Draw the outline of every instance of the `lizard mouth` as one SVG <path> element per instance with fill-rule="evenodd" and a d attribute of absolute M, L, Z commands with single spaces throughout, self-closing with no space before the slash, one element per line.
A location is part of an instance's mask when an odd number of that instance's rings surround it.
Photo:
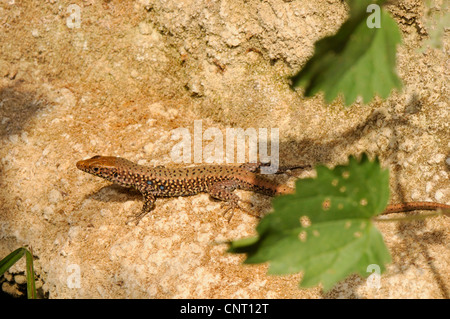
<path fill-rule="evenodd" d="M 83 171 L 86 171 L 87 169 L 86 160 L 81 160 L 77 162 L 76 165 L 77 168 Z"/>
<path fill-rule="evenodd" d="M 81 160 L 76 163 L 76 167 L 81 170 L 85 172 L 93 173 L 97 173 L 100 169 L 100 168 L 104 168 L 115 167 L 116 163 L 116 157 L 113 157 L 97 155 L 89 159 L 83 160 Z"/>

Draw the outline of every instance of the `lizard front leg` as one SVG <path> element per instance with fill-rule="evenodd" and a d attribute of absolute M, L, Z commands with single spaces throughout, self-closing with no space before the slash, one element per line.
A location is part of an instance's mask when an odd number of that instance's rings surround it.
<path fill-rule="evenodd" d="M 149 213 L 155 206 L 156 197 L 151 193 L 149 192 L 142 192 L 142 194 L 144 198 L 144 204 L 141 212 L 130 217 L 132 218 L 137 225 L 143 217 Z"/>
<path fill-rule="evenodd" d="M 208 192 L 211 197 L 224 201 L 230 205 L 223 214 L 225 216 L 231 209 L 231 213 L 228 219 L 228 223 L 234 215 L 234 209 L 238 208 L 250 215 L 260 217 L 256 215 L 245 209 L 239 205 L 239 201 L 242 201 L 237 195 L 232 192 L 238 187 L 238 183 L 233 180 L 227 180 L 221 181 L 215 183 L 210 187 Z"/>

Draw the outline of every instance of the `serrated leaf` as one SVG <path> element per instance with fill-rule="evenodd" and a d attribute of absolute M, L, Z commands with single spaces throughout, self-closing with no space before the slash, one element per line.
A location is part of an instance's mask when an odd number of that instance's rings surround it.
<path fill-rule="evenodd" d="M 393 88 L 401 88 L 401 82 L 396 73 L 395 69 L 396 45 L 401 42 L 401 35 L 396 23 L 384 10 L 380 10 L 380 28 L 368 28 L 367 19 L 371 13 L 366 12 L 367 5 L 372 1 L 349 1 L 351 15 L 334 36 L 326 37 L 316 42 L 314 55 L 299 73 L 292 78 L 294 87 L 301 86 L 305 87 L 305 96 L 312 96 L 320 91 L 324 91 L 326 101 L 330 102 L 342 93 L 345 99 L 346 106 L 352 104 L 358 96 L 362 96 L 364 103 L 370 102 L 376 94 L 383 98 L 387 97 Z M 377 1 L 382 4 L 385 1 Z"/>
<path fill-rule="evenodd" d="M 367 267 L 372 264 L 377 264 L 383 272 L 386 263 L 390 262 L 390 255 L 383 241 L 382 236 L 373 224 L 371 218 L 383 212 L 388 202 L 389 196 L 388 171 L 381 169 L 378 160 L 372 162 L 364 155 L 360 161 L 351 157 L 348 165 L 340 166 L 330 169 L 324 166 L 317 167 L 317 178 L 297 180 L 295 194 L 277 197 L 273 202 L 274 212 L 263 218 L 257 227 L 258 236 L 231 242 L 229 252 L 248 254 L 245 263 L 259 263 L 270 262 L 269 274 L 287 274 L 304 271 L 301 287 L 309 287 L 322 283 L 325 291 L 329 289 L 336 283 L 354 272 L 367 277 Z"/>

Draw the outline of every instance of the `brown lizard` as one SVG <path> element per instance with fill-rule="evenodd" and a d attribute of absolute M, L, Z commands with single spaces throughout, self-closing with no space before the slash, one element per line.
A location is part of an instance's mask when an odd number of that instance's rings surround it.
<path fill-rule="evenodd" d="M 143 210 L 135 216 L 136 223 L 154 208 L 157 197 L 191 196 L 205 191 L 212 197 L 226 202 L 230 205 L 223 214 L 238 208 L 250 214 L 254 215 L 239 205 L 240 198 L 232 192 L 236 189 L 242 189 L 261 193 L 270 196 L 294 193 L 294 189 L 277 183 L 255 173 L 260 164 L 244 164 L 240 166 L 222 165 L 203 165 L 183 168 L 147 167 L 140 165 L 119 157 L 97 155 L 89 159 L 76 162 L 77 168 L 83 171 L 103 178 L 124 187 L 132 187 L 141 192 L 144 198 Z M 441 204 L 432 202 L 412 202 L 394 205 L 388 205 L 384 213 L 394 213 L 415 210 L 425 210 L 450 209 L 450 205 Z"/>

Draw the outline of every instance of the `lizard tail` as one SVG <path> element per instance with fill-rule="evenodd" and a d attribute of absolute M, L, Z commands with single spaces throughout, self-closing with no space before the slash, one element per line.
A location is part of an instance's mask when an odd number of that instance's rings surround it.
<path fill-rule="evenodd" d="M 441 209 L 446 210 L 450 210 L 450 205 L 443 204 L 439 203 L 429 202 L 408 202 L 406 203 L 388 205 L 383 213 L 383 214 L 398 213 L 409 211 L 420 210 L 436 210 Z"/>
<path fill-rule="evenodd" d="M 279 185 L 276 187 L 276 191 L 275 193 L 276 195 L 289 194 L 293 194 L 295 191 L 295 189 L 291 187 L 284 185 Z"/>

